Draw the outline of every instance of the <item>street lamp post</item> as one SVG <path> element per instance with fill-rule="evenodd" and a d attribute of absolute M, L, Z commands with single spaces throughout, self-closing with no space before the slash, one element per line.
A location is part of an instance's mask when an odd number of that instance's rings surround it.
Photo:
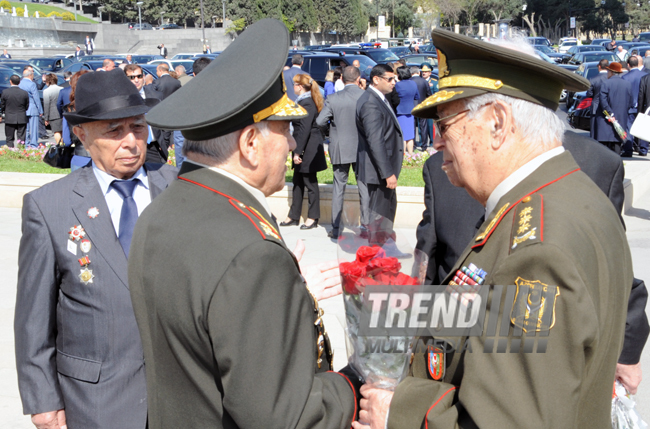
<path fill-rule="evenodd" d="M 162 27 L 163 23 L 163 14 L 166 12 L 162 11 L 160 12 L 161 18 L 160 24 Z"/>
<path fill-rule="evenodd" d="M 142 23 L 141 18 L 141 6 L 143 3 L 143 1 L 140 1 L 135 4 L 138 6 L 139 14 L 139 26 L 138 30 L 141 30 L 142 27 L 141 26 Z"/>
<path fill-rule="evenodd" d="M 204 17 L 204 13 L 203 0 L 200 0 L 200 16 L 201 20 L 202 38 L 203 44 L 207 43 L 206 42 L 205 34 Z"/>
<path fill-rule="evenodd" d="M 222 8 L 223 6 L 222 15 L 222 27 L 225 27 L 226 9 L 226 0 L 222 0 Z"/>
<path fill-rule="evenodd" d="M 376 15 L 377 33 L 377 40 L 375 41 L 379 42 L 379 23 L 378 19 L 379 15 L 379 0 L 375 0 L 376 2 L 377 7 L 376 10 L 377 10 Z"/>

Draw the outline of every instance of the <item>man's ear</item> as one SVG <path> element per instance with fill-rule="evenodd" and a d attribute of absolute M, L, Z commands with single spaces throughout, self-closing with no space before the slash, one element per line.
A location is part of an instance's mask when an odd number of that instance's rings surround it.
<path fill-rule="evenodd" d="M 87 147 L 87 140 L 86 142 L 87 135 L 86 131 L 80 126 L 77 125 L 72 128 L 73 133 L 77 136 L 82 143 L 83 145 Z"/>
<path fill-rule="evenodd" d="M 241 157 L 247 161 L 250 166 L 256 168 L 260 162 L 259 139 L 260 134 L 257 128 L 251 125 L 244 128 L 239 136 L 238 143 L 239 150 Z"/>
<path fill-rule="evenodd" d="M 508 135 L 512 130 L 512 107 L 508 104 L 498 99 L 497 101 L 493 102 L 489 111 L 489 118 L 493 127 L 492 132 L 493 139 L 491 144 L 493 149 L 498 149 L 505 141 Z"/>

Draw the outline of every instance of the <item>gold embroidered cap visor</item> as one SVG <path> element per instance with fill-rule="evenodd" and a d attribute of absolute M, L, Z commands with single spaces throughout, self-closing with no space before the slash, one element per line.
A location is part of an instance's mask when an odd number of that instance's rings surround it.
<path fill-rule="evenodd" d="M 554 111 L 558 108 L 560 96 L 563 89 L 577 92 L 587 90 L 590 85 L 589 81 L 554 64 L 550 64 L 528 54 L 454 33 L 446 30 L 434 29 L 432 33 L 432 41 L 438 52 L 439 91 L 435 93 L 413 109 L 412 114 L 417 117 L 435 118 L 437 114 L 437 106 L 453 101 L 492 92 L 526 100 L 546 107 Z"/>
<path fill-rule="evenodd" d="M 147 122 L 155 127 L 167 130 L 180 130 L 185 138 L 196 141 L 205 140 L 225 135 L 264 120 L 269 121 L 278 120 L 289 121 L 307 116 L 306 110 L 288 98 L 282 72 L 288 57 L 289 47 L 289 34 L 285 25 L 275 19 L 264 19 L 252 25 L 232 42 L 230 46 L 215 59 L 199 74 L 159 104 L 146 115 Z M 264 67 L 251 67 L 251 64 L 264 64 Z"/>

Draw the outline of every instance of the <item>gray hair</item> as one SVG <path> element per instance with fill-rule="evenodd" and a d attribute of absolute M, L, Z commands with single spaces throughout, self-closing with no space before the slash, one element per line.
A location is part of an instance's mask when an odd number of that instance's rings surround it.
<path fill-rule="evenodd" d="M 231 133 L 218 137 L 206 140 L 198 141 L 186 139 L 183 146 L 182 152 L 184 156 L 191 154 L 203 155 L 212 159 L 217 164 L 224 164 L 237 150 L 239 138 L 241 134 L 242 130 L 238 130 Z M 264 121 L 253 125 L 260 133 L 263 137 L 267 137 L 269 134 L 268 122 Z"/>
<path fill-rule="evenodd" d="M 551 110 L 545 107 L 529 101 L 495 93 L 487 93 L 485 94 L 465 99 L 465 107 L 470 110 L 469 117 L 474 117 L 481 107 L 492 102 L 499 101 L 503 101 L 511 106 L 514 124 L 522 135 L 525 142 L 532 146 L 538 146 L 547 149 L 553 149 L 555 141 L 562 142 L 565 129 L 565 126 L 561 119 Z"/>
<path fill-rule="evenodd" d="M 24 78 L 27 78 L 34 75 L 34 71 L 29 69 L 27 69 L 23 70 L 23 74 L 22 72 Z"/>
<path fill-rule="evenodd" d="M 414 75 L 419 75 L 420 71 L 420 68 L 417 66 L 411 66 L 410 69 L 411 74 Z"/>

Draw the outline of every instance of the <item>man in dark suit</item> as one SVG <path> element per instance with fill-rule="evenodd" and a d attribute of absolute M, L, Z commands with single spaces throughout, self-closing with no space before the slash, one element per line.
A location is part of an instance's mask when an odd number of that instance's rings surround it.
<path fill-rule="evenodd" d="M 15 316 L 16 360 L 24 414 L 32 414 L 32 421 L 37 427 L 60 428 L 66 426 L 73 428 L 145 428 L 147 420 L 145 372 L 142 347 L 130 298 L 127 277 L 127 263 L 133 229 L 139 213 L 176 177 L 176 169 L 170 166 L 144 163 L 147 127 L 144 117 L 149 107 L 121 70 L 102 73 L 89 73 L 80 77 L 76 89 L 76 113 L 65 113 L 66 118 L 91 155 L 92 163 L 25 196 L 22 215 L 23 231 L 19 253 L 18 287 Z M 112 100 L 111 104 L 97 106 L 102 100 Z M 90 114 L 83 114 L 89 106 L 96 106 Z"/>
<path fill-rule="evenodd" d="M 417 248 L 429 256 L 426 280 L 427 284 L 440 285 L 476 233 L 476 224 L 484 214 L 484 208 L 463 189 L 452 185 L 442 169 L 443 153 L 439 151 L 426 161 L 423 171 L 423 177 L 425 184 L 425 209 L 422 220 L 417 228 Z M 589 176 L 608 197 L 622 218 L 622 212 L 625 194 L 623 186 L 624 168 L 620 158 L 593 140 L 568 130 L 564 136 L 563 145 L 572 155 L 583 172 Z M 626 338 L 617 367 L 617 373 L 633 375 L 619 377 L 633 394 L 640 381 L 640 358 L 649 330 L 645 307 L 647 300 L 647 292 L 644 282 L 635 280 L 629 300 L 626 330 Z"/>
<path fill-rule="evenodd" d="M 165 62 L 157 65 L 156 71 L 159 78 L 153 83 L 152 87 L 161 94 L 161 100 L 164 100 L 177 90 L 181 88 L 181 82 L 173 77 L 169 73 L 169 67 Z M 173 132 L 168 130 L 162 130 L 161 138 L 158 142 L 164 154 L 163 163 L 167 160 L 168 149 L 171 143 Z"/>
<path fill-rule="evenodd" d="M 596 112 L 598 111 L 599 103 L 600 89 L 603 82 L 607 80 L 607 67 L 609 66 L 609 62 L 606 58 L 599 61 L 597 66 L 599 74 L 589 79 L 591 84 L 590 89 L 587 91 L 586 98 L 592 98 L 592 102 L 591 107 L 592 113 L 590 121 L 590 137 L 595 138 L 596 125 L 595 124 Z"/>
<path fill-rule="evenodd" d="M 288 70 L 283 71 L 284 81 L 287 88 L 287 96 L 294 102 L 297 97 L 293 89 L 293 77 L 298 74 L 306 74 L 306 72 L 301 69 L 304 61 L 302 54 L 294 54 L 291 59 L 292 65 Z"/>
<path fill-rule="evenodd" d="M 168 53 L 168 51 L 164 44 L 162 44 L 157 47 L 160 51 L 160 55 L 163 56 L 166 60 Z"/>
<path fill-rule="evenodd" d="M 392 224 L 395 218 L 397 205 L 397 199 L 395 190 L 401 169 L 404 152 L 404 146 L 401 129 L 396 116 L 385 96 L 393 91 L 395 84 L 395 75 L 392 69 L 386 65 L 380 64 L 373 67 L 370 77 L 373 85 L 358 99 L 356 110 L 356 118 L 359 141 L 357 164 L 359 178 L 367 185 L 369 194 L 370 232 L 371 243 L 377 241 L 378 234 L 373 237 L 374 229 L 386 227 L 372 224 L 384 219 L 390 223 L 388 235 L 392 235 Z"/>
<path fill-rule="evenodd" d="M 414 65 L 411 69 L 412 78 L 410 79 L 415 82 L 417 86 L 419 95 L 419 99 L 415 100 L 415 105 L 426 100 L 432 94 L 430 85 L 425 79 L 420 76 L 420 68 Z M 420 118 L 414 117 L 419 131 L 420 138 L 419 142 L 416 142 L 416 147 L 422 151 L 425 151 L 428 147 L 430 143 L 428 121 L 426 118 Z"/>
<path fill-rule="evenodd" d="M 85 44 L 85 51 L 86 55 L 92 55 L 95 48 L 94 39 L 87 35 L 86 37 Z"/>
<path fill-rule="evenodd" d="M 325 101 L 324 107 L 316 120 L 316 124 L 325 131 L 329 128 L 330 141 L 329 146 L 329 154 L 333 169 L 332 214 L 332 230 L 327 234 L 331 238 L 338 238 L 340 230 L 341 215 L 344 202 L 344 195 L 350 168 L 350 166 L 357 176 L 356 164 L 358 147 L 358 134 L 356 120 L 356 108 L 358 99 L 365 93 L 359 86 L 360 76 L 359 69 L 353 66 L 348 66 L 343 70 L 342 79 L 345 85 L 344 89 L 329 96 Z M 368 206 L 368 193 L 366 185 L 357 178 L 357 184 L 360 198 L 361 216 L 361 225 L 368 225 L 368 220 L 366 210 Z"/>
<path fill-rule="evenodd" d="M 26 67 L 23 72 L 23 78 L 20 83 L 20 88 L 26 91 L 29 95 L 30 100 L 27 112 L 28 119 L 27 138 L 24 145 L 34 148 L 38 147 L 39 127 L 39 119 L 43 113 L 43 109 L 36 83 L 34 81 L 34 71 L 30 67 Z"/>
<path fill-rule="evenodd" d="M 74 56 L 77 61 L 80 61 L 83 56 L 84 56 L 84 51 L 79 47 L 81 46 L 77 46 L 76 49 Z"/>
<path fill-rule="evenodd" d="M 24 144 L 26 131 L 27 117 L 26 112 L 29 106 L 29 94 L 25 91 L 19 88 L 20 81 L 20 77 L 13 74 L 10 78 L 10 88 L 5 89 L 0 96 L 0 113 L 4 113 L 6 142 L 8 147 L 14 147 L 14 139 L 16 132 L 18 144 Z"/>
<path fill-rule="evenodd" d="M 633 106 L 629 111 L 627 125 L 627 129 L 630 129 L 635 119 L 638 112 L 638 98 L 641 78 L 647 74 L 639 68 L 639 60 L 637 56 L 630 56 L 627 61 L 629 71 L 621 76 L 623 80 L 630 82 L 632 89 L 632 100 Z M 623 145 L 622 150 L 624 156 L 633 155 L 634 137 L 629 133 L 626 141 Z M 648 141 L 639 140 L 638 151 L 640 156 L 647 156 L 648 148 Z"/>
<path fill-rule="evenodd" d="M 8 53 L 7 49 L 3 49 L 3 53 L 4 54 L 0 55 L 0 58 L 5 59 L 10 59 L 12 58 L 10 54 Z"/>
<path fill-rule="evenodd" d="M 634 104 L 632 97 L 632 88 L 631 83 L 621 79 L 622 67 L 619 63 L 611 63 L 607 68 L 608 79 L 601 85 L 599 97 L 599 106 L 595 113 L 596 117 L 595 123 L 596 129 L 594 138 L 622 156 L 631 157 L 632 153 L 627 153 L 621 154 L 622 139 L 615 130 L 613 124 L 605 116 L 604 112 L 607 111 L 610 116 L 617 121 L 625 131 L 630 131 L 627 125 L 629 112 L 633 108 Z"/>
<path fill-rule="evenodd" d="M 283 188 L 287 156 L 296 144 L 289 133 L 289 121 L 305 118 L 306 110 L 286 99 L 281 73 L 289 43 L 289 33 L 283 23 L 266 18 L 250 26 L 219 56 L 223 58 L 149 113 L 146 119 L 155 126 L 179 128 L 185 137 L 187 158 L 177 181 L 146 209 L 137 223 L 129 265 L 129 280 L 135 314 L 140 329 L 146 362 L 150 427 L 158 429 L 185 428 L 278 428 L 349 429 L 356 410 L 355 392 L 344 374 L 331 372 L 329 344 L 317 303 L 307 290 L 296 261 L 281 237 L 265 198 Z M 204 109 L 209 100 L 218 100 L 213 109 Z M 261 68 L 246 67 L 255 62 L 266 65 Z M 226 72 L 231 67 L 239 71 L 237 75 Z"/>

